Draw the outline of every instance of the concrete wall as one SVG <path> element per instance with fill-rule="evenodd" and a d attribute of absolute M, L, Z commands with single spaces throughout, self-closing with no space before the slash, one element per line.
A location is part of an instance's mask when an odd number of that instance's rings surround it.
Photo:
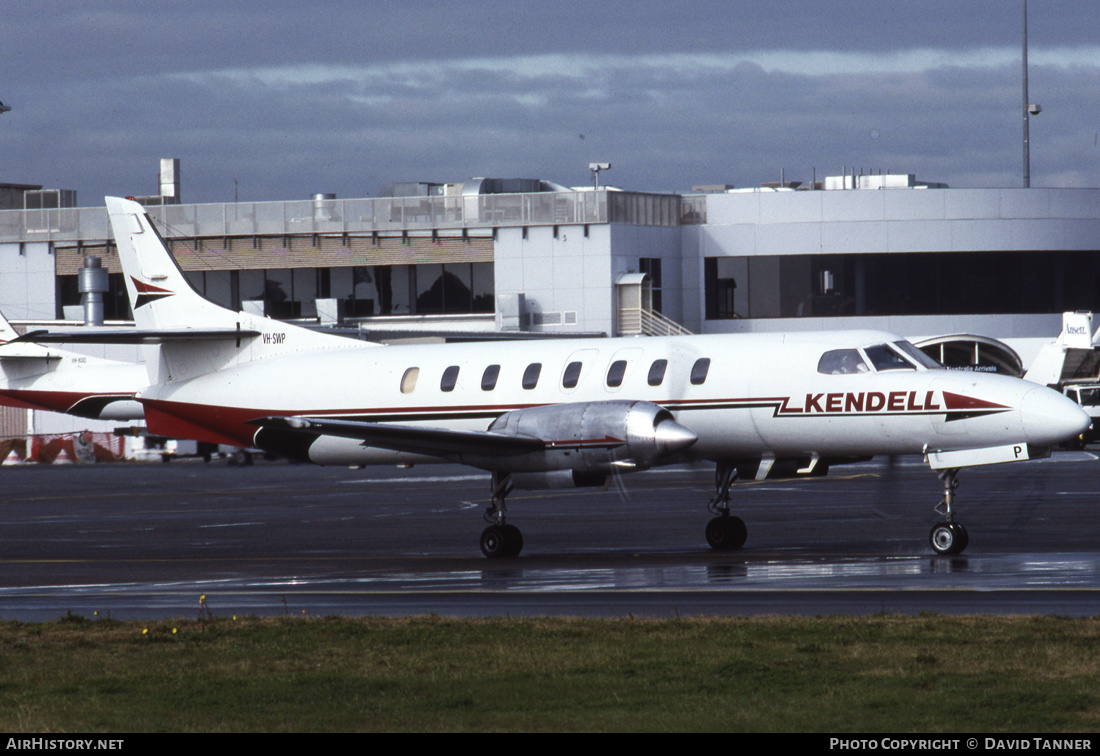
<path fill-rule="evenodd" d="M 612 332 L 611 294 L 610 233 L 608 224 L 589 225 L 587 238 L 584 225 L 560 225 L 555 236 L 553 227 L 528 227 L 525 237 L 523 228 L 500 228 L 498 232 L 494 253 L 496 295 L 524 293 L 527 312 L 532 317 L 530 330 L 552 332 Z"/>
<path fill-rule="evenodd" d="M 49 243 L 45 242 L 0 243 L 0 310 L 8 320 L 31 319 L 54 319 L 55 311 L 54 258 Z"/>
<path fill-rule="evenodd" d="M 524 293 L 527 311 L 532 317 L 530 330 L 546 332 L 590 332 L 615 334 L 615 281 L 624 273 L 639 272 L 639 258 L 658 258 L 662 260 L 662 295 L 665 314 L 677 321 L 682 316 L 685 284 L 682 271 L 679 228 L 617 224 L 591 224 L 585 237 L 585 226 L 565 225 L 557 227 L 557 236 L 552 227 L 529 227 L 526 232 L 519 228 L 499 228 L 494 253 L 496 295 Z"/>

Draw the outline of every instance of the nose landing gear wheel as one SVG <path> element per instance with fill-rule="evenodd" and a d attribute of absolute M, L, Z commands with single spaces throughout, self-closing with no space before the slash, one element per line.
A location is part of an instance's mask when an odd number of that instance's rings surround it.
<path fill-rule="evenodd" d="M 967 547 L 969 539 L 966 528 L 954 519 L 954 508 L 955 490 L 958 485 L 957 476 L 959 468 L 948 468 L 941 471 L 939 475 L 944 485 L 944 492 L 942 501 L 935 511 L 947 519 L 934 525 L 930 532 L 929 540 L 932 548 L 938 555 L 955 555 L 960 553 Z"/>
<path fill-rule="evenodd" d="M 941 522 L 932 527 L 930 534 L 930 543 L 935 553 L 943 555 L 955 555 L 961 553 L 968 544 L 968 534 L 966 529 L 962 524 L 955 522 Z"/>

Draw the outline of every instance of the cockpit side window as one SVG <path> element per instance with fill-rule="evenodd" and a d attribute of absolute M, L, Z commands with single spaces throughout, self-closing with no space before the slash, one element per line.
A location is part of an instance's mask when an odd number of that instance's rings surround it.
<path fill-rule="evenodd" d="M 867 357 L 878 372 L 901 369 L 908 370 L 914 370 L 915 366 L 904 358 L 898 353 L 885 344 L 864 348 Z"/>
<path fill-rule="evenodd" d="M 857 349 L 840 349 L 825 352 L 820 359 L 817 368 L 819 373 L 833 375 L 867 373 L 870 369 Z"/>

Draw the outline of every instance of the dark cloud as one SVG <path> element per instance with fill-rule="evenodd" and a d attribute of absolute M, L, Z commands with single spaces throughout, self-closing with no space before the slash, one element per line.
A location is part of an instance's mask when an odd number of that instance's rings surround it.
<path fill-rule="evenodd" d="M 237 187 L 243 200 L 294 199 L 322 190 L 361 197 L 394 180 L 454 181 L 477 175 L 542 177 L 568 184 L 588 183 L 588 161 L 613 162 L 605 180 L 635 190 L 687 190 L 696 183 L 754 184 L 786 174 L 801 181 L 853 167 L 909 172 L 958 186 L 1018 185 L 1020 169 L 1020 3 L 1003 0 L 875 2 L 807 0 L 768 4 L 752 2 L 408 2 L 385 5 L 346 1 L 238 3 L 101 2 L 85 4 L 47 0 L 5 9 L 5 76 L 0 98 L 16 109 L 0 117 L 0 180 L 77 189 L 82 204 L 97 204 L 104 193 L 152 193 L 159 157 L 181 157 L 185 201 L 228 201 Z M 1032 94 L 1045 110 L 1032 124 L 1032 185 L 1096 185 L 1100 59 L 1092 0 L 1033 0 L 1030 6 Z"/>

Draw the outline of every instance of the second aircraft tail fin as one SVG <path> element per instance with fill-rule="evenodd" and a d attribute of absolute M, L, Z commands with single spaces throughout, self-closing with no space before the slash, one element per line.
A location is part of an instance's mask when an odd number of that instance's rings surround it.
<path fill-rule="evenodd" d="M 0 344 L 16 339 L 18 335 L 5 317 L 1 311 L 0 313 Z"/>
<path fill-rule="evenodd" d="M 202 297 L 191 285 L 173 258 L 144 208 L 133 200 L 107 197 L 106 202 L 135 321 L 139 332 L 173 331 L 178 338 L 180 330 L 236 332 L 241 337 L 231 340 L 173 340 L 160 345 L 161 362 L 168 373 L 150 377 L 153 382 L 182 379 L 231 365 L 302 351 L 367 347 L 376 345 L 332 334 L 322 333 L 262 316 L 229 310 Z"/>

